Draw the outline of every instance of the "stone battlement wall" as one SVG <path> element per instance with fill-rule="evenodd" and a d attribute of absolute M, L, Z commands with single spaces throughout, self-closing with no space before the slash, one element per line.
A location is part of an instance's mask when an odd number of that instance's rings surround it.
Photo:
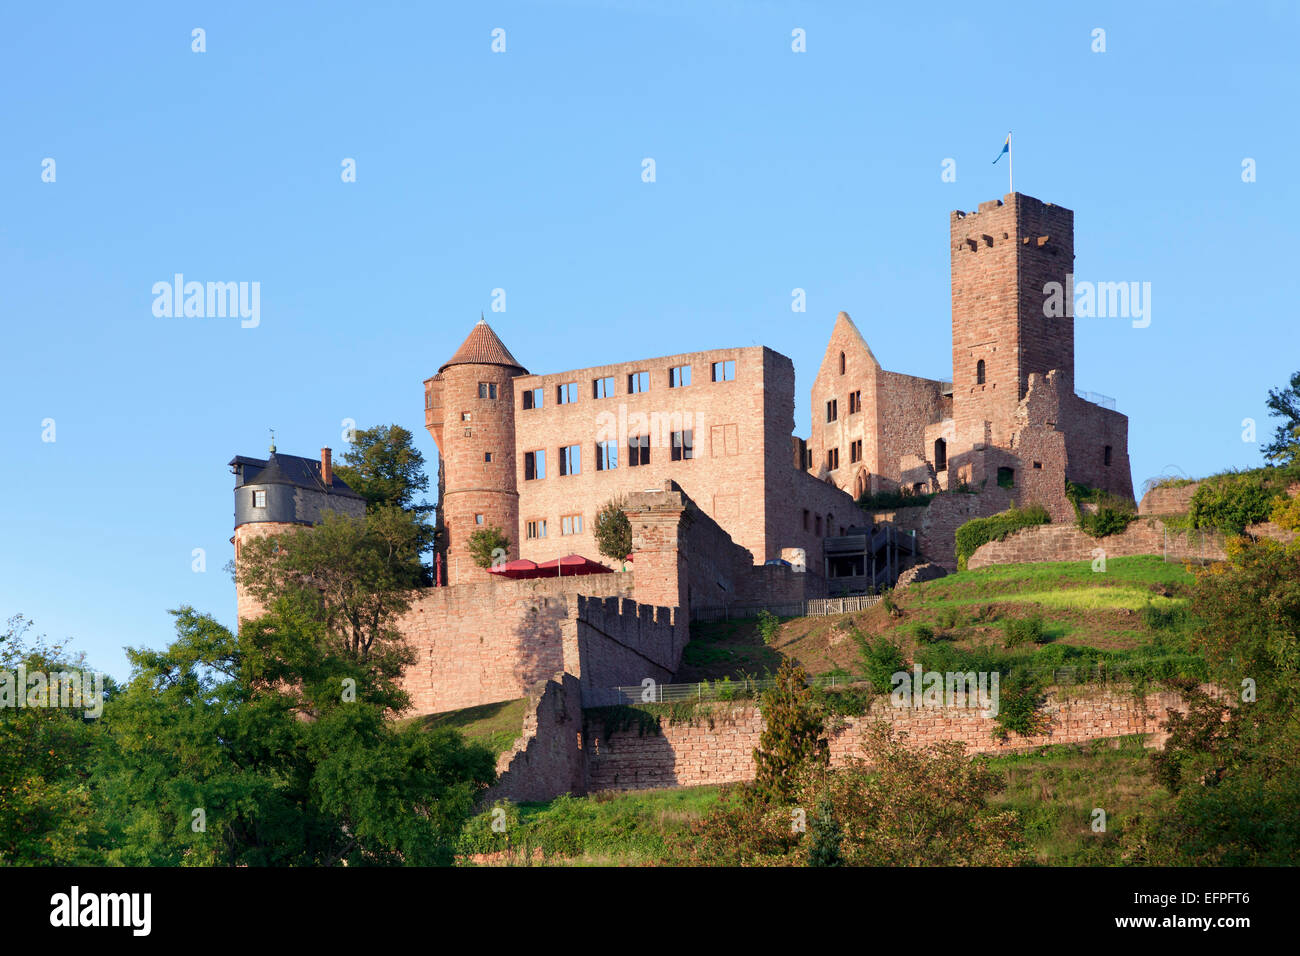
<path fill-rule="evenodd" d="M 522 697 L 529 687 L 564 669 L 563 625 L 577 612 L 577 597 L 632 597 L 634 589 L 634 571 L 606 574 L 522 580 L 490 580 L 447 587 L 423 589 L 410 610 L 396 624 L 416 652 L 417 659 L 406 671 L 402 683 L 412 699 L 414 714 L 433 713 Z"/>

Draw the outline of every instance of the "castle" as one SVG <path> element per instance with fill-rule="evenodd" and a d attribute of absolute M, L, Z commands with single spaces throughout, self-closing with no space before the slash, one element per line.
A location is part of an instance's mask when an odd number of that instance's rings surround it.
<path fill-rule="evenodd" d="M 931 380 L 885 371 L 848 315 L 840 312 L 812 389 L 813 427 L 807 439 L 794 436 L 795 373 L 791 360 L 764 346 L 696 352 L 547 374 L 530 374 L 483 319 L 424 386 L 425 423 L 439 450 L 437 586 L 423 589 L 401 626 L 419 656 L 405 679 L 419 713 L 517 698 L 536 682 L 563 673 L 577 680 L 584 696 L 610 686 L 670 680 L 679 665 L 693 609 L 796 602 L 871 587 L 912 559 L 954 568 L 953 533 L 962 522 L 1019 504 L 1041 503 L 1057 522 L 1074 520 L 1066 480 L 1132 498 L 1126 417 L 1074 392 L 1074 319 L 1045 315 L 1044 287 L 1073 273 L 1073 212 L 1017 193 L 950 216 L 953 381 Z M 315 522 L 325 509 L 359 515 L 365 506 L 332 472 L 328 448 L 318 462 L 273 451 L 268 460 L 236 457 L 236 557 L 249 536 Z M 596 511 L 620 498 L 634 530 L 631 560 L 603 567 L 593 534 Z M 863 495 L 901 490 L 936 495 L 921 515 L 868 514 L 855 501 Z M 510 543 L 504 566 L 478 568 L 469 551 L 470 535 L 491 526 L 503 529 Z M 880 564 L 877 548 L 896 546 L 898 528 L 908 532 L 910 544 Z M 240 592 L 240 618 L 254 616 L 257 606 Z"/>

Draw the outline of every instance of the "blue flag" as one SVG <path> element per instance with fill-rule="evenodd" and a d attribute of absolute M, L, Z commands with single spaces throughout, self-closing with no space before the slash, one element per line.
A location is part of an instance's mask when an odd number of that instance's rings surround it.
<path fill-rule="evenodd" d="M 993 162 L 993 165 L 997 163 L 1003 155 L 1007 155 L 1009 152 L 1009 146 L 1011 137 L 1009 133 L 1008 136 L 1000 152 Z"/>

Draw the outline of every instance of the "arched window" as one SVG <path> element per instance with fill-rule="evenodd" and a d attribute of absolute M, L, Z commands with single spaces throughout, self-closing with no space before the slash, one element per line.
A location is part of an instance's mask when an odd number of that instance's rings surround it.
<path fill-rule="evenodd" d="M 981 385 L 985 384 L 986 379 L 985 364 L 985 360 L 981 359 L 977 361 L 976 370 L 976 384 Z"/>
<path fill-rule="evenodd" d="M 841 352 L 839 357 L 840 367 L 840 373 L 841 375 L 845 374 L 846 370 L 846 357 L 844 352 Z"/>

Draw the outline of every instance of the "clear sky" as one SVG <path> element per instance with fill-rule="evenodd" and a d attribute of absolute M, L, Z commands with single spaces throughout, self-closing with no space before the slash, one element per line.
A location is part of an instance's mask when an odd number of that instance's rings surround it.
<path fill-rule="evenodd" d="M 704 0 L 573 0 L 522 4 L 8 3 L 0 15 L 3 146 L 0 152 L 0 616 L 21 612 L 52 638 L 71 638 L 96 666 L 125 677 L 123 645 L 160 646 L 173 636 L 167 610 L 188 602 L 233 626 L 231 457 L 263 454 L 274 426 L 280 451 L 315 456 L 323 444 L 343 453 L 342 420 L 411 428 L 436 475 L 436 448 L 423 427 L 422 386 L 483 312 L 530 371 L 545 372 L 686 351 L 762 343 L 793 358 L 797 372 L 796 431 L 808 435 L 808 392 L 838 310 L 850 312 L 885 368 L 942 379 L 951 375 L 947 215 L 1007 193 L 1006 161 L 991 164 L 1011 128 L 1017 190 L 1076 211 L 1076 273 L 1082 280 L 1151 282 L 1151 325 L 1138 329 L 1125 319 L 1077 319 L 1077 387 L 1113 396 L 1129 419 L 1134 485 L 1174 467 L 1191 476 L 1262 461 L 1240 424 L 1250 416 L 1267 437 L 1266 394 L 1300 366 L 1296 332 L 1299 4 L 757 3 Z M 155 317 L 153 285 L 180 272 L 189 280 L 260 282 L 260 320 Z M 807 312 L 791 312 L 792 289 L 806 289 Z M 192 549 L 206 549 L 206 572 L 192 571 Z M 491 312 L 495 288 L 506 289 L 506 312 Z M 806 53 L 791 51 L 794 29 L 806 30 Z M 1256 160 L 1257 182 L 1241 181 L 1245 158 Z M 642 182 L 642 159 L 655 160 L 656 182 Z M 356 182 L 341 181 L 344 159 L 356 160 Z M 194 28 L 205 30 L 206 53 L 192 52 Z M 505 30 L 505 53 L 492 52 L 493 29 Z"/>

